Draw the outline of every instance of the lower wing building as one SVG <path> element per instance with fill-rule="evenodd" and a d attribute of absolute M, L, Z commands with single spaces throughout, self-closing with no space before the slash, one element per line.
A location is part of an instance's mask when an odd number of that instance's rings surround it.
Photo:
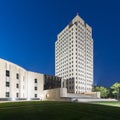
<path fill-rule="evenodd" d="M 54 76 L 46 75 L 42 74 L 28 71 L 21 67 L 15 64 L 5 60 L 1 59 L 0 60 L 0 100 L 38 100 L 36 99 L 40 100 L 55 99 L 59 99 L 60 95 L 60 91 L 64 92 L 65 93 L 67 91 L 66 88 L 63 88 L 62 83 L 62 79 L 63 78 Z"/>

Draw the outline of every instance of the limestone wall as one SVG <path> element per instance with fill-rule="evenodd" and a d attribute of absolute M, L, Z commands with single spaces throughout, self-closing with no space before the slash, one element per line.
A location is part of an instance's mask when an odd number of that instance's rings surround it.
<path fill-rule="evenodd" d="M 60 97 L 67 97 L 67 89 L 65 88 L 58 88 L 54 89 L 44 90 L 41 96 L 41 99 L 44 100 L 58 100 L 63 99 Z"/>

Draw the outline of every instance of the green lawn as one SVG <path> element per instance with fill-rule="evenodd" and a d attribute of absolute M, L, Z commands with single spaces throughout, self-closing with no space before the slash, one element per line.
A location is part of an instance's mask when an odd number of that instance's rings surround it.
<path fill-rule="evenodd" d="M 120 102 L 97 102 L 97 104 L 104 105 L 113 106 L 120 107 Z"/>
<path fill-rule="evenodd" d="M 119 107 L 115 107 L 102 105 L 93 104 L 83 103 L 79 103 L 61 102 L 39 102 L 35 101 L 37 102 L 23 102 L 5 103 L 1 103 L 0 106 L 0 120 L 120 120 L 120 109 Z"/>

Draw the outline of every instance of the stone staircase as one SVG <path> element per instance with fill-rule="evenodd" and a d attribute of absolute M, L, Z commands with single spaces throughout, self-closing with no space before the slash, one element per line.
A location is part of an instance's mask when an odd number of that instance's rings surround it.
<path fill-rule="evenodd" d="M 67 98 L 71 99 L 70 100 L 70 101 L 77 102 L 94 102 L 107 101 L 118 101 L 115 99 L 106 99 L 96 98 L 95 96 L 91 96 L 82 94 L 79 94 L 67 93 Z"/>

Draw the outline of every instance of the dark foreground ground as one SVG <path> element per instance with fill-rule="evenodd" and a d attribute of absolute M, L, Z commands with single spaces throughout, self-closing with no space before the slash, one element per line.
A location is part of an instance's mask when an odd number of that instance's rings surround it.
<path fill-rule="evenodd" d="M 13 103 L 0 103 L 0 120 L 120 120 L 120 107 L 113 107 L 109 106 L 92 104 L 84 103 L 79 103 L 61 102 L 18 102 L 20 103 L 17 102 Z"/>

